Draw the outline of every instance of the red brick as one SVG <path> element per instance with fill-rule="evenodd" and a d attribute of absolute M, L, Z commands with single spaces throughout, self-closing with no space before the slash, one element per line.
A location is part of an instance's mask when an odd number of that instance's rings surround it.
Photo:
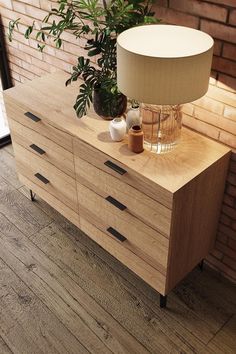
<path fill-rule="evenodd" d="M 222 210 L 224 214 L 235 220 L 236 220 L 236 209 L 226 205 L 223 205 Z"/>
<path fill-rule="evenodd" d="M 28 62 L 29 63 L 33 62 L 32 61 L 32 56 L 27 53 L 25 53 L 17 48 L 12 47 L 8 47 L 9 52 L 11 56 L 14 56 Z"/>
<path fill-rule="evenodd" d="M 226 244 L 228 240 L 228 237 L 222 233 L 220 232 L 218 232 L 217 235 L 217 240 L 224 244 Z"/>
<path fill-rule="evenodd" d="M 236 186 L 236 174 L 232 173 L 229 173 L 227 177 L 227 181 L 231 184 L 235 186 Z"/>
<path fill-rule="evenodd" d="M 196 118 L 201 120 L 207 123 L 224 130 L 230 133 L 234 133 L 235 135 L 235 141 L 236 139 L 236 121 L 231 120 L 227 119 L 220 115 L 207 111 L 204 109 L 200 107 L 196 106 L 194 110 L 194 115 Z M 236 140 L 235 143 L 236 145 Z"/>
<path fill-rule="evenodd" d="M 207 257 L 207 261 L 211 264 L 223 274 L 229 276 L 230 279 L 232 279 L 236 280 L 236 271 L 232 270 L 228 265 L 222 263 L 221 261 L 214 257 L 210 255 L 208 256 Z"/>
<path fill-rule="evenodd" d="M 222 252 L 223 254 L 236 260 L 236 253 L 233 249 L 228 247 L 228 246 L 217 241 L 215 245 L 216 249 Z"/>
<path fill-rule="evenodd" d="M 42 10 L 39 8 L 33 7 L 35 6 L 26 5 L 26 14 L 33 18 L 34 19 L 43 20 L 46 16 L 49 13 L 46 11 Z"/>
<path fill-rule="evenodd" d="M 236 45 L 228 43 L 224 43 L 223 46 L 223 54 L 222 52 L 223 57 L 225 57 L 229 59 L 236 60 Z"/>
<path fill-rule="evenodd" d="M 236 251 L 236 240 L 234 240 L 230 238 L 228 241 L 228 243 L 229 247 L 230 247 L 234 250 Z"/>
<path fill-rule="evenodd" d="M 218 77 L 217 86 L 224 89 L 229 91 L 233 93 L 236 93 L 236 78 L 234 78 L 230 76 L 220 73 L 219 73 Z"/>
<path fill-rule="evenodd" d="M 220 223 L 219 226 L 219 231 L 220 231 L 226 235 L 227 236 L 231 238 L 236 239 L 236 232 L 227 226 Z"/>
<path fill-rule="evenodd" d="M 231 226 L 232 229 L 236 231 L 236 222 L 233 222 Z"/>
<path fill-rule="evenodd" d="M 34 79 L 37 75 L 34 74 L 29 72 L 28 71 L 23 69 L 23 68 L 11 63 L 10 64 L 10 68 L 12 71 L 18 73 L 22 78 L 22 76 L 30 80 Z"/>
<path fill-rule="evenodd" d="M 22 14 L 26 14 L 26 5 L 23 3 L 16 1 L 12 1 L 12 3 L 14 11 L 18 12 Z"/>
<path fill-rule="evenodd" d="M 236 197 L 236 187 L 235 187 L 231 185 L 230 184 L 227 188 L 227 194 L 231 195 L 232 197 Z"/>
<path fill-rule="evenodd" d="M 232 219 L 228 216 L 224 214 L 221 214 L 220 218 L 220 222 L 223 224 L 227 226 L 230 226 L 232 222 Z"/>
<path fill-rule="evenodd" d="M 206 95 L 216 100 L 224 103 L 231 106 L 236 107 L 236 95 L 233 93 L 220 88 L 215 86 L 209 85 L 209 87 L 208 91 Z"/>
<path fill-rule="evenodd" d="M 233 161 L 233 159 L 230 163 L 230 168 L 229 169 L 231 172 L 236 173 L 236 161 Z"/>
<path fill-rule="evenodd" d="M 64 62 L 64 61 L 57 58 L 49 55 L 45 53 L 43 53 L 43 60 L 59 69 L 69 72 L 71 72 L 71 65 L 67 63 Z"/>
<path fill-rule="evenodd" d="M 222 41 L 218 40 L 215 39 L 214 42 L 214 55 L 220 56 L 221 54 L 223 44 Z"/>
<path fill-rule="evenodd" d="M 223 258 L 223 253 L 216 249 L 214 249 L 211 251 L 211 255 L 220 260 Z"/>
<path fill-rule="evenodd" d="M 209 0 L 207 1 L 213 3 L 217 4 L 215 3 L 222 5 L 226 5 L 230 6 L 235 7 L 235 0 Z"/>
<path fill-rule="evenodd" d="M 154 3 L 153 8 L 155 12 L 156 17 L 164 20 L 161 22 L 166 23 L 173 24 L 191 27 L 194 28 L 198 28 L 199 24 L 199 18 L 191 15 L 186 14 L 182 12 L 176 11 L 172 9 L 156 6 Z"/>
<path fill-rule="evenodd" d="M 231 60 L 216 56 L 214 56 L 213 59 L 212 65 L 212 69 L 213 69 L 220 72 L 234 76 L 236 73 L 236 62 Z M 236 29 L 235 30 L 236 32 Z"/>
<path fill-rule="evenodd" d="M 192 129 L 201 133 L 207 136 L 217 140 L 219 136 L 219 129 L 211 125 L 201 121 L 197 119 L 192 117 L 185 114 L 183 114 L 183 124 L 191 129 Z"/>
<path fill-rule="evenodd" d="M 223 40 L 234 43 L 236 43 L 236 33 L 235 28 L 222 24 L 205 20 L 201 20 L 200 28 L 201 30 L 206 32 L 211 35 L 215 38 Z"/>
<path fill-rule="evenodd" d="M 201 107 L 207 110 L 217 114 L 220 115 L 223 113 L 224 108 L 224 104 L 220 102 L 210 98 L 206 96 L 203 96 L 203 97 L 193 102 L 193 104 Z M 207 115 L 207 112 L 206 113 Z"/>
<path fill-rule="evenodd" d="M 170 7 L 181 11 L 200 16 L 200 17 L 204 17 L 223 22 L 226 22 L 227 14 L 227 9 L 224 8 L 213 4 L 209 4 L 201 1 L 191 0 L 170 0 L 169 5 Z"/>
<path fill-rule="evenodd" d="M 1 10 L 4 6 L 6 8 L 12 9 L 12 1 L 10 0 L 0 0 L 0 6 Z"/>
<path fill-rule="evenodd" d="M 235 10 L 231 10 L 230 13 L 229 20 L 229 24 L 236 26 L 236 10 L 234 9 Z"/>
<path fill-rule="evenodd" d="M 233 259 L 229 257 L 225 256 L 223 258 L 223 262 L 227 265 L 234 270 L 236 270 L 236 261 Z"/>

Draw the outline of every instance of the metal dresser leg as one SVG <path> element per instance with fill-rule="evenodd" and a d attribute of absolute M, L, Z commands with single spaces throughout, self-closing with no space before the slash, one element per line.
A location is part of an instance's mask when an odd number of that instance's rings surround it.
<path fill-rule="evenodd" d="M 164 296 L 160 294 L 160 308 L 166 308 L 167 302 L 167 295 Z"/>
<path fill-rule="evenodd" d="M 30 188 L 30 193 L 31 201 L 35 201 L 36 194 L 34 193 L 33 192 Z"/>

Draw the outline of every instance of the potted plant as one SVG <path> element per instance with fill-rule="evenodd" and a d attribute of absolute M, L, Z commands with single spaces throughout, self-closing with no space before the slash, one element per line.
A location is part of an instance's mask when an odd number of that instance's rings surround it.
<path fill-rule="evenodd" d="M 110 119 L 117 116 L 121 116 L 125 111 L 127 103 L 127 98 L 117 89 L 116 70 L 116 38 L 123 31 L 131 27 L 143 24 L 154 23 L 158 21 L 151 10 L 151 6 L 152 0 L 101 0 L 61 0 L 57 0 L 58 8 L 53 8 L 43 20 L 41 29 L 37 31 L 36 38 L 39 42 L 38 47 L 41 52 L 45 46 L 48 38 L 53 37 L 56 47 L 60 48 L 62 44 L 62 35 L 64 31 L 71 31 L 78 39 L 82 37 L 87 39 L 85 49 L 88 49 L 88 59 L 82 56 L 78 57 L 77 65 L 73 66 L 71 77 L 67 80 L 66 85 L 67 85 L 81 77 L 84 81 L 81 85 L 74 107 L 79 118 L 86 114 L 91 101 L 93 102 L 96 113 L 106 119 Z M 18 26 L 19 18 L 15 21 L 10 21 L 9 26 L 9 39 L 11 42 L 14 28 Z M 34 23 L 24 32 L 27 39 L 35 29 Z M 90 57 L 96 57 L 95 63 L 90 60 Z"/>

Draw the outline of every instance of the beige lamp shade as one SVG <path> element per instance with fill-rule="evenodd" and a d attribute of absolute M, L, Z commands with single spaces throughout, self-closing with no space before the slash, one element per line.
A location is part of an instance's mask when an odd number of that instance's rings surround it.
<path fill-rule="evenodd" d="M 119 90 L 124 94 L 129 97 L 148 104 L 174 105 L 193 101 L 205 94 L 208 89 L 209 79 L 211 67 L 214 41 L 209 35 L 201 31 L 186 27 L 170 25 L 163 25 L 157 24 L 134 27 L 123 32 L 118 36 L 117 43 L 117 82 Z"/>

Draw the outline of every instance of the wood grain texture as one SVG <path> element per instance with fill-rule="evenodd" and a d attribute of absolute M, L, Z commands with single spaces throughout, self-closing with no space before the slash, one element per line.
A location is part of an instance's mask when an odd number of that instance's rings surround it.
<path fill-rule="evenodd" d="M 20 145 L 15 142 L 13 144 L 14 148 L 17 167 L 18 172 L 26 177 L 32 181 L 33 183 L 38 185 L 52 195 L 63 202 L 67 206 L 73 210 L 78 213 L 78 208 L 76 192 L 76 183 L 75 179 L 67 175 L 51 164 L 47 161 L 38 156 L 24 148 Z M 45 184 L 35 177 L 35 173 L 40 173 L 44 177 L 49 180 L 49 184 Z"/>
<path fill-rule="evenodd" d="M 106 230 L 111 227 L 123 235 L 127 239 L 121 244 L 125 247 L 129 249 L 138 256 L 164 274 L 166 274 L 166 272 L 169 241 L 155 230 L 149 227 L 138 219 L 129 214 L 126 210 L 121 211 L 104 199 L 86 187 L 78 183 L 77 184 L 77 189 L 80 208 L 80 216 L 82 211 L 82 210 L 88 213 L 90 222 L 94 224 L 103 232 L 110 236 L 112 235 Z M 113 246 L 118 242 L 117 239 L 112 236 L 116 241 Z"/>
<path fill-rule="evenodd" d="M 107 167 L 103 165 L 96 167 L 84 160 L 78 157 L 75 157 L 76 178 L 79 183 L 83 184 L 104 198 L 110 195 L 111 196 L 126 206 L 129 213 L 133 215 L 158 231 L 168 238 L 170 233 L 171 211 L 163 205 L 141 192 L 133 186 L 126 183 L 121 178 L 117 178 L 101 169 Z"/>
<path fill-rule="evenodd" d="M 70 208 L 68 207 L 62 202 L 44 189 L 40 186 L 36 184 L 29 179 L 23 175 L 19 174 L 19 178 L 22 183 L 30 189 L 35 193 L 36 193 L 36 203 L 37 201 L 37 196 L 41 196 L 44 200 L 61 214 L 75 225 L 80 228 L 80 224 L 78 214 Z M 29 192 L 28 190 L 28 198 L 30 197 Z M 31 200 L 30 203 L 32 203 Z"/>
<path fill-rule="evenodd" d="M 88 353 L 86 349 L 81 344 L 58 319 L 55 315 L 49 312 L 47 308 L 35 295 L 1 259 L 0 262 L 0 295 L 1 299 L 0 304 L 0 313 L 1 319 L 0 334 L 6 343 L 5 348 L 10 350 L 1 350 L 1 354 L 5 353 L 23 353 L 25 354 L 48 353 L 49 347 L 51 353 L 55 353 L 62 352 L 66 350 L 75 354 L 79 352 L 84 353 Z M 1 348 L 1 340 L 0 342 L 0 350 Z"/>
<path fill-rule="evenodd" d="M 171 289 L 207 255 L 214 245 L 217 226 L 217 221 L 219 217 L 224 188 L 229 160 L 229 154 L 218 161 L 197 177 L 174 195 L 172 227 L 171 231 L 166 292 Z"/>
<path fill-rule="evenodd" d="M 72 137 L 68 134 L 53 126 L 44 120 L 41 115 L 35 113 L 42 120 L 38 122 L 32 121 L 24 115 L 32 106 L 32 103 L 28 108 L 23 109 L 21 105 L 18 105 L 16 101 L 6 97 L 5 100 L 7 115 L 9 121 L 14 120 L 27 127 L 33 130 L 50 139 L 67 150 L 72 152 Z M 31 109 L 33 114 L 35 109 Z M 39 105 L 42 107 L 42 104 Z M 50 112 L 50 110 L 46 113 Z"/>
<path fill-rule="evenodd" d="M 75 178 L 74 161 L 73 154 L 59 145 L 55 143 L 50 139 L 45 137 L 41 134 L 21 124 L 14 120 L 10 120 L 11 138 L 12 136 L 13 141 L 22 146 L 39 157 L 47 161 L 59 169 L 73 178 Z M 30 146 L 34 144 L 46 152 L 40 156 L 35 150 L 33 150 Z"/>
<path fill-rule="evenodd" d="M 129 334 L 125 332 L 119 324 L 90 297 L 69 277 L 36 246 L 22 234 L 13 227 L 9 228 L 9 222 L 0 216 L 1 221 L 4 233 L 0 233 L 0 256 L 25 283 L 30 286 L 36 295 L 57 317 L 67 327 L 77 340 L 84 345 L 91 354 L 116 352 L 112 349 L 117 338 L 117 352 L 140 353 L 147 353 L 147 350 Z M 109 328 L 109 335 L 107 335 L 107 328 Z M 14 256 L 10 251 L 14 251 Z"/>

